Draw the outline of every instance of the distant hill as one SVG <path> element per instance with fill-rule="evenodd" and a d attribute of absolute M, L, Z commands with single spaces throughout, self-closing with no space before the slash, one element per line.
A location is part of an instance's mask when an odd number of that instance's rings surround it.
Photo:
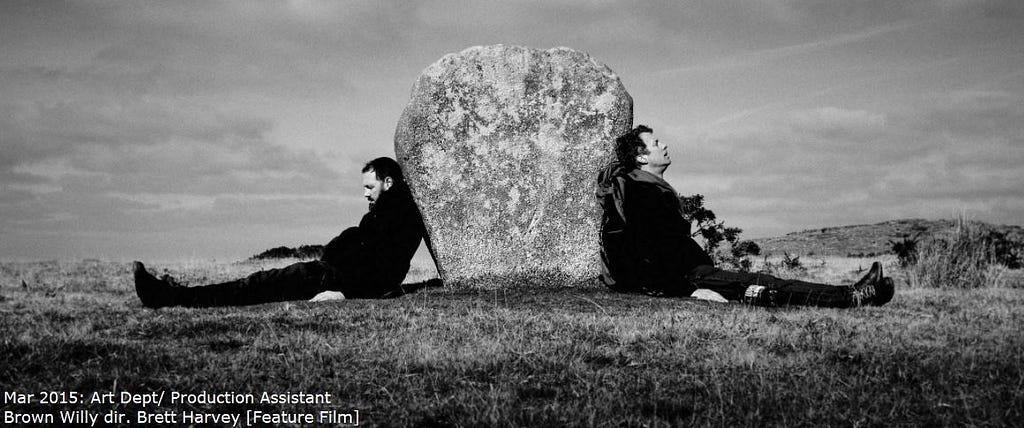
<path fill-rule="evenodd" d="M 890 241 L 898 241 L 906 237 L 924 236 L 951 232 L 955 226 L 955 221 L 946 220 L 903 219 L 867 225 L 855 225 L 812 229 L 789 233 L 779 237 L 753 239 L 761 248 L 763 254 L 779 254 L 787 253 L 799 255 L 868 256 L 889 253 L 891 249 Z M 989 225 L 996 230 L 1005 234 L 1016 241 L 1024 241 L 1024 229 L 1019 226 L 997 225 Z"/>
<path fill-rule="evenodd" d="M 319 258 L 322 254 L 324 249 L 323 245 L 303 245 L 297 248 L 287 247 L 283 246 L 272 248 L 250 257 L 250 260 L 278 259 L 285 258 L 312 259 Z"/>

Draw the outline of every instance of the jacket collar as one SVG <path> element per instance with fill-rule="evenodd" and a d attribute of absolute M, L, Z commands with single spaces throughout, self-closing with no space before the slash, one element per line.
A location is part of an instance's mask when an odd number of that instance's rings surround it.
<path fill-rule="evenodd" d="M 381 193 L 376 202 L 370 204 L 369 211 L 374 212 L 383 209 L 388 209 L 407 200 L 411 200 L 411 193 L 407 184 L 403 183 L 396 183 L 387 190 L 382 192 Z"/>
<path fill-rule="evenodd" d="M 666 191 L 672 192 L 674 194 L 676 193 L 674 188 L 666 181 L 662 178 L 652 173 L 639 169 L 634 169 L 628 173 L 628 176 L 635 181 L 654 184 Z"/>
<path fill-rule="evenodd" d="M 662 178 L 649 172 L 639 169 L 628 170 L 617 162 L 611 162 L 598 174 L 598 184 L 595 192 L 602 209 L 606 211 L 614 209 L 622 219 L 625 219 L 624 201 L 625 197 L 625 182 L 629 180 L 653 184 L 662 191 L 675 196 L 676 192 L 672 186 Z"/>

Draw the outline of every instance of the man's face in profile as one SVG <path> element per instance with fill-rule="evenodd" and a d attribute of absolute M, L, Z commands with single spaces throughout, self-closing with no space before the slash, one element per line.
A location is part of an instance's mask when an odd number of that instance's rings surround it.
<path fill-rule="evenodd" d="M 652 166 L 666 166 L 671 164 L 671 158 L 669 157 L 667 145 L 662 144 L 653 134 L 645 132 L 639 135 L 640 139 L 644 142 L 647 153 L 646 154 L 646 163 Z"/>
<path fill-rule="evenodd" d="M 376 202 L 379 198 L 382 192 L 386 191 L 390 188 L 392 181 L 389 176 L 382 181 L 378 179 L 375 171 L 371 170 L 363 173 L 362 180 L 364 191 L 364 197 L 366 197 L 371 204 Z"/>

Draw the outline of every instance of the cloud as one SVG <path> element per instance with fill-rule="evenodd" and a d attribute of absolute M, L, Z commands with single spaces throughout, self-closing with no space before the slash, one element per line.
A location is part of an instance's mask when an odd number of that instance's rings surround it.
<path fill-rule="evenodd" d="M 770 47 L 744 52 L 733 56 L 717 58 L 709 61 L 661 71 L 662 74 L 670 74 L 694 72 L 706 73 L 732 68 L 760 66 L 767 62 L 818 51 L 834 49 L 847 45 L 883 36 L 889 33 L 906 29 L 915 24 L 911 22 L 901 22 L 897 23 L 889 23 L 865 29 L 859 29 L 855 32 L 837 35 L 830 35 L 826 38 L 789 45 Z"/>
<path fill-rule="evenodd" d="M 682 161 L 668 172 L 684 194 L 704 193 L 711 208 L 738 227 L 745 221 L 758 225 L 753 233 L 766 234 L 871 220 L 883 220 L 905 216 L 943 218 L 965 209 L 985 214 L 988 221 L 1018 223 L 1024 216 L 1024 193 L 1019 189 L 1024 177 L 1024 115 L 1015 94 L 988 92 L 952 92 L 939 96 L 924 97 L 915 108 L 890 113 L 844 109 L 830 106 L 792 112 L 785 120 L 752 129 L 721 131 L 693 139 L 670 151 Z"/>
<path fill-rule="evenodd" d="M 981 91 L 965 90 L 933 95 L 928 100 L 935 106 L 920 118 L 914 119 L 914 125 L 920 130 L 945 132 L 959 137 L 982 138 L 1024 139 L 1024 95 L 998 91 Z"/>
<path fill-rule="evenodd" d="M 688 165 L 691 160 L 698 171 L 712 172 L 719 168 L 722 161 L 741 171 L 798 176 L 802 171 L 843 168 L 858 161 L 868 161 L 867 156 L 884 156 L 889 158 L 904 147 L 890 148 L 879 143 L 895 133 L 885 128 L 886 120 L 885 115 L 861 110 L 850 110 L 833 107 L 823 107 L 815 109 L 792 111 L 783 121 L 773 122 L 766 128 L 740 128 L 721 130 L 699 137 L 695 142 L 688 144 L 685 155 Z M 869 146 L 872 151 L 864 151 Z"/>
<path fill-rule="evenodd" d="M 1012 19 L 1024 17 L 1024 5 L 1015 0 L 907 0 L 896 2 L 884 0 L 867 0 L 852 2 L 841 2 L 814 0 L 798 0 L 784 2 L 790 11 L 802 21 L 808 23 L 816 23 L 822 26 L 838 25 L 845 26 L 857 26 L 868 25 L 882 21 L 890 21 L 911 19 L 954 18 L 952 19 L 987 17 L 1008 18 Z"/>
<path fill-rule="evenodd" d="M 175 192 L 183 189 L 202 194 L 228 191 L 258 193 L 277 190 L 282 186 L 293 185 L 296 177 L 312 184 L 306 188 L 323 191 L 316 183 L 333 180 L 337 174 L 312 153 L 294 151 L 273 143 L 266 138 L 273 125 L 266 119 L 222 112 L 203 106 L 152 103 L 130 101 L 121 103 L 85 105 L 77 103 L 37 104 L 29 109 L 4 108 L 0 123 L 5 131 L 2 142 L 6 150 L 0 164 L 10 178 L 18 178 L 13 174 L 44 170 L 47 165 L 60 164 L 66 171 L 50 171 L 51 179 L 56 181 L 62 176 L 119 176 L 124 182 L 109 182 L 92 190 L 128 190 L 156 192 Z"/>
<path fill-rule="evenodd" d="M 826 107 L 813 110 L 798 111 L 791 113 L 791 123 L 795 131 L 799 133 L 806 133 L 831 140 L 843 138 L 849 138 L 862 141 L 883 131 L 885 124 L 885 117 L 881 114 L 868 112 L 863 110 L 849 110 L 832 107 Z"/>
<path fill-rule="evenodd" d="M 900 196 L 924 199 L 933 198 L 955 198 L 962 201 L 981 204 L 1002 199 L 1024 200 L 1024 194 L 1019 183 L 1024 182 L 1024 118 L 1021 95 L 994 91 L 955 91 L 926 98 L 931 107 L 916 115 L 905 115 L 899 119 L 905 127 L 913 130 L 920 139 L 928 142 L 918 161 L 903 163 L 902 174 L 895 174 L 887 187 Z"/>
<path fill-rule="evenodd" d="M 354 221 L 365 209 L 365 202 L 348 205 L 359 209 L 343 210 L 329 203 L 345 192 L 339 171 L 358 171 L 351 158 L 372 150 L 358 136 L 326 149 L 323 141 L 342 139 L 327 121 L 343 122 L 348 111 L 369 111 L 366 100 L 353 97 L 363 91 L 369 96 L 404 48 L 402 33 L 413 15 L 404 4 L 347 3 L 217 2 L 68 3 L 43 1 L 0 3 L 0 94 L 0 186 L 5 255 L 37 247 L 33 242 L 49 242 L 40 235 L 55 233 L 78 237 L 80 243 L 136 239 L 140 234 L 180 232 L 183 243 L 198 228 L 235 231 L 236 235 L 202 232 L 228 241 L 239 238 L 239 223 L 266 224 L 300 235 Z M 107 240 L 109 232 L 124 236 Z"/>
<path fill-rule="evenodd" d="M 357 67 L 350 59 L 378 48 L 390 49 L 397 39 L 374 40 L 376 32 L 362 31 L 376 24 L 378 31 L 395 29 L 395 24 L 384 26 L 380 14 L 388 8 L 368 8 L 341 4 L 327 8 L 337 13 L 324 14 L 331 19 L 307 19 L 283 2 L 269 2 L 256 5 L 246 2 L 162 2 L 73 4 L 44 2 L 6 4 L 2 45 L 8 59 L 0 61 L 8 83 L 19 76 L 18 85 L 30 84 L 33 92 L 44 91 L 43 82 L 109 95 L 127 94 L 172 94 L 176 96 L 242 95 L 253 86 L 280 95 L 324 96 L 345 94 L 354 88 L 351 78 Z"/>
<path fill-rule="evenodd" d="M 316 230 L 359 214 L 341 215 L 323 199 L 336 196 L 339 177 L 329 158 L 309 150 L 288 148 L 272 141 L 273 124 L 270 120 L 189 101 L 127 100 L 87 104 L 79 101 L 24 106 L 7 104 L 0 108 L 0 143 L 5 148 L 0 159 L 0 208 L 4 213 L 0 226 L 11 245 L 21 243 L 33 249 L 40 236 L 60 232 L 83 248 L 106 239 L 103 234 L 121 235 L 124 242 L 141 239 L 145 234 L 160 232 L 170 235 L 175 229 L 186 236 L 196 228 L 214 228 L 222 239 L 229 239 L 226 230 L 245 235 L 238 228 L 241 221 L 254 226 L 265 224 L 303 236 L 304 230 Z M 209 204 L 180 205 L 180 194 L 209 198 Z M 249 243 L 264 242 L 250 237 Z"/>

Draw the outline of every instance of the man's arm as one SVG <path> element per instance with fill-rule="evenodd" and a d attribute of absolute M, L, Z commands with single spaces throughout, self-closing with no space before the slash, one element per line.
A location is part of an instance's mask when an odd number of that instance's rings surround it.
<path fill-rule="evenodd" d="M 394 199 L 403 195 L 390 195 L 386 201 L 383 195 L 378 202 L 377 210 L 367 215 L 360 224 L 360 229 L 365 231 L 364 240 L 367 247 L 372 276 L 368 278 L 367 291 L 371 293 L 386 293 L 399 286 L 409 269 L 409 265 L 424 234 L 422 221 L 410 196 L 408 200 Z"/>
<path fill-rule="evenodd" d="M 427 248 L 435 267 L 435 269 L 440 275 L 440 270 L 437 258 L 429 233 L 424 229 L 422 235 L 423 241 Z M 444 284 L 440 278 L 435 278 L 427 282 L 434 281 L 433 286 L 440 286 Z M 441 282 L 441 285 L 436 283 Z"/>

